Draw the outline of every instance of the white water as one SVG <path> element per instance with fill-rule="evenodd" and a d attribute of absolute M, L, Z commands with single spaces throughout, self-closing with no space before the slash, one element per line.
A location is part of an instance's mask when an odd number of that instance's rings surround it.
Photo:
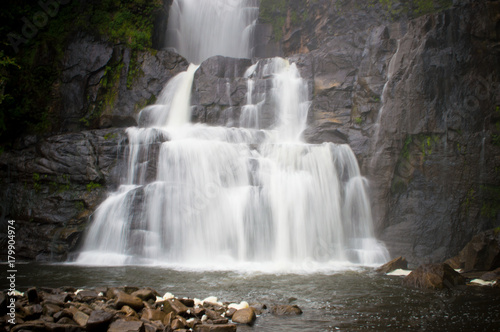
<path fill-rule="evenodd" d="M 170 10 L 167 35 L 167 46 L 173 48 L 192 63 L 200 64 L 204 60 L 212 56 L 221 55 L 237 58 L 251 58 L 251 48 L 250 41 L 254 26 L 258 17 L 258 5 L 256 0 L 174 0 Z"/>
<path fill-rule="evenodd" d="M 169 82 L 155 105 L 145 108 L 141 114 L 141 120 L 148 128 L 129 128 L 127 132 L 129 140 L 128 169 L 123 185 L 100 206 L 95 213 L 77 263 L 89 265 L 158 264 L 180 268 L 213 269 L 243 269 L 273 271 L 313 271 L 336 270 L 353 264 L 370 265 L 384 263 L 388 258 L 387 250 L 374 237 L 366 180 L 361 176 L 356 159 L 349 146 L 329 143 L 310 145 L 301 141 L 301 135 L 306 126 L 308 109 L 310 104 L 306 82 L 301 78 L 296 66 L 281 58 L 262 60 L 247 70 L 248 88 L 247 101 L 240 118 L 240 128 L 214 127 L 189 123 L 190 113 L 189 100 L 192 81 L 196 66 Z M 259 117 L 267 106 L 273 114 L 276 123 L 272 129 L 260 130 Z M 272 87 L 269 93 L 254 91 L 255 81 L 271 77 Z"/>

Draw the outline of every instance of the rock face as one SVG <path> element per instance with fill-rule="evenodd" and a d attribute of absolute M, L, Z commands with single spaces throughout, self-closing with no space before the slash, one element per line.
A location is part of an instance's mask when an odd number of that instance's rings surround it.
<path fill-rule="evenodd" d="M 309 17 L 305 22 L 294 23 L 287 19 L 276 55 L 286 54 L 297 65 L 303 78 L 309 80 L 312 103 L 309 114 L 309 127 L 303 135 L 309 143 L 331 142 L 350 145 L 358 158 L 363 174 L 369 178 L 376 229 L 393 256 L 404 255 L 412 267 L 427 262 L 438 262 L 456 254 L 475 234 L 498 224 L 500 207 L 500 144 L 498 140 L 500 133 L 500 57 L 498 21 L 500 3 L 496 1 L 457 2 L 449 8 L 411 19 L 401 18 L 393 22 L 373 9 L 356 9 L 356 1 L 343 1 L 342 14 L 330 8 L 324 0 L 311 3 L 299 10 L 292 0 L 287 16 Z M 238 125 L 238 111 L 245 102 L 240 99 L 247 89 L 244 76 L 223 79 L 207 72 L 203 64 L 196 76 L 193 90 L 196 120 L 212 124 Z M 210 98 L 200 98 L 205 92 L 199 87 L 210 81 L 219 87 L 207 94 Z M 272 88 L 269 78 L 263 77 L 260 86 L 267 91 Z M 272 119 L 261 124 L 261 129 L 274 126 Z"/>
<path fill-rule="evenodd" d="M 449 289 L 455 286 L 465 284 L 465 279 L 460 274 L 455 271 L 447 264 L 425 264 L 410 273 L 403 281 L 403 285 L 410 287 L 428 289 Z"/>

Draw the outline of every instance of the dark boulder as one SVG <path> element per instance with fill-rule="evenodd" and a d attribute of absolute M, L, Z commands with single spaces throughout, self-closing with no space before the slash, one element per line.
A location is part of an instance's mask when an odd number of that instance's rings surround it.
<path fill-rule="evenodd" d="M 408 269 L 408 264 L 405 258 L 401 256 L 398 257 L 386 263 L 377 269 L 376 271 L 382 273 L 388 273 L 397 269 L 404 269 L 404 270 Z"/>
<path fill-rule="evenodd" d="M 427 265 L 422 265 L 405 277 L 402 284 L 408 287 L 428 289 L 450 289 L 456 286 L 465 284 L 465 278 L 458 273 L 446 264 L 425 264 Z"/>

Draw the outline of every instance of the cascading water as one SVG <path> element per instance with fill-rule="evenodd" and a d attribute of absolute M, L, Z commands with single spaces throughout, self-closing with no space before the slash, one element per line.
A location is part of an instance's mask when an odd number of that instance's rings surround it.
<path fill-rule="evenodd" d="M 375 240 L 365 179 L 361 176 L 355 157 L 349 146 L 329 143 L 310 145 L 301 141 L 301 135 L 306 126 L 309 101 L 307 85 L 294 64 L 280 58 L 261 60 L 247 70 L 247 105 L 241 110 L 240 128 L 216 127 L 188 123 L 191 84 L 197 65 L 168 83 L 156 104 L 141 111 L 140 120 L 147 128 L 129 128 L 127 132 L 129 140 L 128 168 L 126 180 L 96 211 L 77 264 L 115 265 L 149 263 L 204 269 L 231 269 L 302 270 L 335 269 L 344 263 L 379 264 L 387 260 L 388 255 L 384 246 Z M 260 114 L 265 111 L 274 113 L 275 124 L 272 129 L 262 130 L 259 123 Z M 254 90 L 255 82 L 272 76 L 272 87 L 268 93 Z M 180 1 L 176 4 L 185 11 L 191 1 Z M 239 1 L 203 1 L 226 4 Z"/>
<path fill-rule="evenodd" d="M 251 58 L 251 36 L 254 25 L 258 17 L 259 8 L 257 0 L 174 0 L 170 10 L 167 35 L 167 46 L 173 48 L 190 62 L 199 64 L 204 60 L 212 56 L 221 55 L 237 58 Z"/>

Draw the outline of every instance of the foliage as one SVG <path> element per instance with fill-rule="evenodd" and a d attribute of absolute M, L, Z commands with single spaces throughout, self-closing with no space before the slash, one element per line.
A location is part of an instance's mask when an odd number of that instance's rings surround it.
<path fill-rule="evenodd" d="M 355 118 L 354 119 L 355 124 L 360 125 L 361 125 L 361 124 L 363 121 L 362 117 L 359 117 L 359 116 Z"/>
<path fill-rule="evenodd" d="M 41 134 L 58 130 L 60 105 L 57 99 L 64 53 L 69 40 L 77 34 L 89 34 L 116 44 L 122 44 L 133 49 L 133 59 L 127 81 L 128 87 L 141 72 L 139 67 L 135 62 L 137 51 L 149 49 L 152 44 L 153 18 L 154 11 L 163 4 L 162 0 L 73 0 L 64 5 L 60 5 L 53 15 L 48 16 L 46 24 L 38 29 L 32 37 L 26 39 L 22 32 L 27 20 L 32 22 L 36 13 L 44 12 L 38 2 L 26 0 L 9 1 L 0 12 L 1 27 L 0 52 L 0 146 L 8 145 L 14 138 L 24 134 Z M 15 49 L 10 38 L 14 33 L 24 40 Z M 107 94 L 104 104 L 109 103 L 114 96 Z M 87 119 L 81 122 L 90 125 L 93 119 Z"/>
<path fill-rule="evenodd" d="M 90 192 L 95 189 L 101 188 L 102 186 L 102 185 L 98 183 L 94 183 L 92 180 L 90 183 L 86 185 L 87 191 Z"/>

